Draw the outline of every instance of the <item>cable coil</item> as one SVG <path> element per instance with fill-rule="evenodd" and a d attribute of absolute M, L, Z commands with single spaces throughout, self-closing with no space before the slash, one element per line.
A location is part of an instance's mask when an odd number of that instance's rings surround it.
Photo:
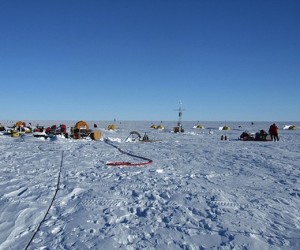
<path fill-rule="evenodd" d="M 135 163 L 119 161 L 115 162 L 110 162 L 106 163 L 106 165 L 111 166 L 141 166 L 145 165 L 150 164 L 153 162 L 151 159 L 144 157 L 132 154 L 125 151 L 124 151 L 115 145 L 111 143 L 108 139 L 105 139 L 104 142 L 109 145 L 117 149 L 122 153 L 130 156 L 136 158 L 144 160 L 146 162 Z"/>

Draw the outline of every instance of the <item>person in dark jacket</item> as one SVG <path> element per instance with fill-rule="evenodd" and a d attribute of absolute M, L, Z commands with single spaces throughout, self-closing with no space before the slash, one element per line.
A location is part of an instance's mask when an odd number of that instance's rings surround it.
<path fill-rule="evenodd" d="M 275 123 L 271 125 L 269 129 L 269 133 L 271 137 L 271 139 L 275 141 L 279 141 L 279 139 L 278 130 L 279 130 L 276 124 Z"/>

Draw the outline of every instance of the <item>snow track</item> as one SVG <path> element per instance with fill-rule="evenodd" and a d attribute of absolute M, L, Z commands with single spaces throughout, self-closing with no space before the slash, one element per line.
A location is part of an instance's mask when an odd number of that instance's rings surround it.
<path fill-rule="evenodd" d="M 48 214 L 53 204 L 59 190 L 61 178 L 61 172 L 63 164 L 64 156 L 64 151 L 61 151 L 61 160 L 58 172 L 56 188 L 55 187 L 55 191 L 47 210 L 42 220 L 38 225 L 33 235 L 28 243 L 25 248 L 27 250 L 31 244 L 38 232 L 43 222 L 45 221 Z M 59 150 L 53 149 L 49 150 L 50 151 L 57 151 Z"/>

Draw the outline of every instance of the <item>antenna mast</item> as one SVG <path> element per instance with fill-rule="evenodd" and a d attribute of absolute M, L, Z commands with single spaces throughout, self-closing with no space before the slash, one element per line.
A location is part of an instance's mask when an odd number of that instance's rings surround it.
<path fill-rule="evenodd" d="M 180 109 L 174 110 L 179 112 L 179 120 L 177 125 L 179 129 L 179 133 L 182 132 L 183 132 L 182 123 L 182 116 L 184 109 L 182 107 L 182 103 L 180 99 L 179 104 L 179 108 Z"/>

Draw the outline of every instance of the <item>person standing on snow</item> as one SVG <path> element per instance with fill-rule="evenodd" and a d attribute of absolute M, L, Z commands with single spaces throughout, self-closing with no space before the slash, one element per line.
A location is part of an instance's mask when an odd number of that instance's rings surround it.
<path fill-rule="evenodd" d="M 271 137 L 271 139 L 275 141 L 279 141 L 278 130 L 279 130 L 275 123 L 271 125 L 269 129 L 269 133 Z"/>
<path fill-rule="evenodd" d="M 149 141 L 149 138 L 147 134 L 146 135 L 146 131 L 143 137 L 142 141 Z"/>

